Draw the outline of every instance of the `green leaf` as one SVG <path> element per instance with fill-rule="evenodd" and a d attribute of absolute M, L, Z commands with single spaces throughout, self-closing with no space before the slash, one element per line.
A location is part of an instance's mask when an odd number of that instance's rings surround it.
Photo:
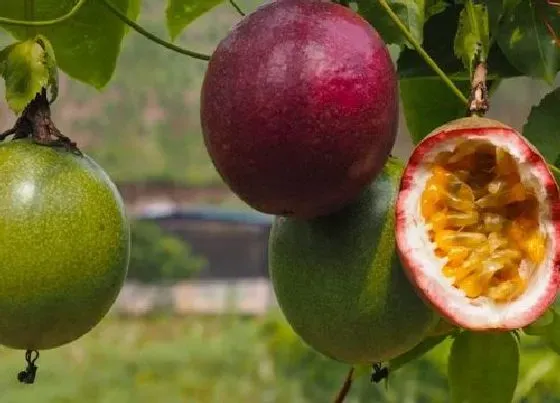
<path fill-rule="evenodd" d="M 560 87 L 545 96 L 538 105 L 533 107 L 523 128 L 522 133 L 540 152 L 549 163 L 557 164 L 560 159 Z"/>
<path fill-rule="evenodd" d="M 486 61 L 489 51 L 489 31 L 488 12 L 486 7 L 482 4 L 474 4 L 472 0 L 467 0 L 464 8 L 460 13 L 458 29 L 455 36 L 454 45 L 454 51 L 456 56 L 462 60 L 465 67 L 471 74 L 475 58 L 480 54 Z"/>
<path fill-rule="evenodd" d="M 111 14 L 101 1 L 87 1 L 83 7 L 71 18 L 63 23 L 52 26 L 36 27 L 31 31 L 23 27 L 5 26 L 6 30 L 20 40 L 30 39 L 38 33 L 48 39 L 52 45 L 59 68 L 75 79 L 85 82 L 99 89 L 103 88 L 110 80 L 114 71 L 125 32 L 125 27 L 123 23 Z M 34 19 L 39 20 L 49 20 L 66 14 L 76 2 L 76 0 L 43 0 L 35 2 Z M 15 19 L 25 19 L 25 13 L 24 0 L 11 0 L 9 1 L 0 1 L 0 15 Z M 128 14 L 131 12 L 129 0 L 111 0 L 114 5 Z"/>
<path fill-rule="evenodd" d="M 403 366 L 421 357 L 428 352 L 444 341 L 447 337 L 447 335 L 441 335 L 439 336 L 427 337 L 426 339 L 407 352 L 400 355 L 389 361 L 389 368 L 391 372 L 394 372 Z"/>
<path fill-rule="evenodd" d="M 407 40 L 377 0 L 357 0 L 358 7 L 358 11 L 380 34 L 386 43 L 390 44 L 407 45 Z M 411 33 L 414 39 L 421 44 L 423 41 L 423 27 L 425 20 L 425 0 L 387 0 L 387 3 Z M 427 1 L 433 5 L 434 2 Z"/>
<path fill-rule="evenodd" d="M 535 336 L 540 336 L 546 333 L 548 327 L 553 323 L 554 317 L 554 310 L 547 310 L 544 314 L 535 321 L 529 325 L 523 328 L 524 333 L 528 335 Z"/>
<path fill-rule="evenodd" d="M 453 119 L 465 116 L 467 106 L 447 87 L 443 81 L 430 79 L 415 79 L 413 80 L 404 80 L 399 83 L 400 94 L 407 126 L 412 139 L 415 144 L 421 140 L 437 127 Z M 469 81 L 454 82 L 467 97 L 471 88 Z"/>
<path fill-rule="evenodd" d="M 542 79 L 552 84 L 560 65 L 560 47 L 554 42 L 551 34 L 547 28 L 546 22 L 558 32 L 560 25 L 560 18 L 557 13 L 544 8 L 547 4 L 543 1 L 542 3 L 526 1 L 521 1 L 503 22 L 497 35 L 497 41 L 510 62 L 520 71 L 531 77 Z"/>
<path fill-rule="evenodd" d="M 456 403 L 511 403 L 518 380 L 519 372 L 519 346 L 517 338 L 511 332 L 474 332 L 464 331 L 456 337 L 452 345 L 448 363 L 448 377 L 451 394 L 451 402 Z"/>
<path fill-rule="evenodd" d="M 486 6 L 488 7 L 489 21 L 490 28 L 491 32 L 497 32 L 502 19 L 507 17 L 517 6 L 521 0 L 486 0 Z"/>
<path fill-rule="evenodd" d="M 197 18 L 210 10 L 222 2 L 224 0 L 168 0 L 166 12 L 167 27 L 172 40 L 175 40 L 180 33 L 192 22 Z"/>
<path fill-rule="evenodd" d="M 554 312 L 554 318 L 552 323 L 545 328 L 545 332 L 541 336 L 546 343 L 549 347 L 551 349 L 555 352 L 560 355 L 560 316 Z"/>
<path fill-rule="evenodd" d="M 452 80 L 465 80 L 470 81 L 470 74 L 454 53 L 454 40 L 458 27 L 458 22 L 462 7 L 455 5 L 446 7 L 445 11 L 430 18 L 424 26 L 424 39 L 423 48 L 446 73 Z M 406 49 L 401 52 L 398 62 L 399 75 L 401 80 L 421 78 L 433 78 L 439 80 L 435 72 L 431 69 L 417 52 L 411 49 Z M 488 79 L 523 76 L 524 75 L 514 68 L 505 57 L 498 46 L 492 46 L 488 56 L 488 63 L 490 67 Z"/>
<path fill-rule="evenodd" d="M 56 96 L 57 90 L 57 72 L 50 48 L 47 41 L 42 38 L 35 40 L 29 40 L 11 45 L 0 52 L 0 72 L 5 81 L 6 95 L 8 106 L 18 115 L 36 95 L 44 88 L 53 87 L 53 92 Z"/>

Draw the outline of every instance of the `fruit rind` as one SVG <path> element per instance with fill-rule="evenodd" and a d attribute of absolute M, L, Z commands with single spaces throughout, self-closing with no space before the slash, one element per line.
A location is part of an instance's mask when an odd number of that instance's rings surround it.
<path fill-rule="evenodd" d="M 500 122 L 491 119 L 476 117 L 469 117 L 456 120 L 436 129 L 417 146 L 410 158 L 402 176 L 396 210 L 397 230 L 396 238 L 400 257 L 411 281 L 417 288 L 421 296 L 427 301 L 446 319 L 463 328 L 474 330 L 508 330 L 523 327 L 537 319 L 553 303 L 557 293 L 560 281 L 558 268 L 560 264 L 560 251 L 557 244 L 560 236 L 560 204 L 558 187 L 553 176 L 539 152 L 514 129 Z M 526 294 L 511 302 L 501 309 L 489 304 L 476 306 L 465 302 L 465 298 L 460 298 L 460 292 L 452 289 L 444 277 L 434 273 L 430 266 L 434 264 L 428 253 L 433 253 L 418 213 L 418 188 L 422 186 L 425 175 L 420 168 L 424 162 L 450 144 L 466 138 L 488 139 L 497 145 L 503 144 L 520 163 L 545 186 L 538 194 L 548 209 L 544 212 L 547 231 L 550 235 L 547 259 Z"/>

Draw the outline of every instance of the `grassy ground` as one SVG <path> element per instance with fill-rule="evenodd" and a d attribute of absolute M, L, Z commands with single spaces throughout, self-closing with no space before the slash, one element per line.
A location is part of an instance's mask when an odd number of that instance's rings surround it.
<path fill-rule="evenodd" d="M 349 367 L 320 356 L 303 345 L 281 319 L 252 320 L 239 318 L 181 318 L 119 319 L 114 317 L 105 319 L 94 331 L 75 342 L 58 349 L 43 352 L 39 361 L 38 377 L 34 385 L 21 385 L 15 379 L 17 372 L 24 368 L 23 352 L 0 348 L 0 402 L 5 403 L 39 402 L 44 403 L 154 403 L 246 403 L 322 403 L 331 401 Z M 450 343 L 444 343 L 422 359 L 394 373 L 388 386 L 370 384 L 366 376 L 355 384 L 347 403 L 378 402 L 443 403 L 449 401 L 445 376 L 446 356 Z M 560 402 L 560 383 L 556 375 L 560 369 L 559 357 L 524 337 L 521 374 L 516 403 Z"/>

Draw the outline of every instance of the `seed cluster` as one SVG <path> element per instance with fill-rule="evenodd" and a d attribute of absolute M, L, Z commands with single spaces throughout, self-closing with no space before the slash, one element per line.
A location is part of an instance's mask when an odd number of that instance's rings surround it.
<path fill-rule="evenodd" d="M 534 192 L 522 184 L 516 162 L 506 150 L 484 141 L 467 140 L 458 144 L 453 151 L 440 152 L 431 166 L 431 173 L 421 197 L 421 212 L 428 226 L 430 239 L 435 245 L 436 256 L 448 258 L 442 272 L 446 277 L 453 278 L 453 284 L 471 298 L 486 296 L 497 302 L 507 302 L 522 294 L 532 273 L 545 256 L 547 238 L 539 229 L 539 204 Z"/>

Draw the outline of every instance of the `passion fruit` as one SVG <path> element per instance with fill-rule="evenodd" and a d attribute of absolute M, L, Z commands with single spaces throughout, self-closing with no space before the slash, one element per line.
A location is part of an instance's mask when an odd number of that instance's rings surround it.
<path fill-rule="evenodd" d="M 282 0 L 265 4 L 247 16 L 220 42 L 209 62 L 202 86 L 200 115 L 205 144 L 214 165 L 229 188 L 254 209 L 267 213 L 308 219 L 334 212 L 356 198 L 382 169 L 395 142 L 398 123 L 398 81 L 388 50 L 378 33 L 359 15 L 347 7 L 319 0 Z"/>
<path fill-rule="evenodd" d="M 0 344 L 16 349 L 43 350 L 54 348 L 75 340 L 89 331 L 104 317 L 116 299 L 126 275 L 129 258 L 129 227 L 122 200 L 116 188 L 102 168 L 86 155 L 78 155 L 63 149 L 37 145 L 25 138 L 0 144 L 0 299 Z"/>
<path fill-rule="evenodd" d="M 399 254 L 411 281 L 426 301 L 433 305 L 444 318 L 461 327 L 473 330 L 509 330 L 526 326 L 541 316 L 554 301 L 558 290 L 560 255 L 558 244 L 560 232 L 560 204 L 558 186 L 544 159 L 530 142 L 512 128 L 497 121 L 479 117 L 471 117 L 456 120 L 436 129 L 415 147 L 402 177 L 396 208 L 396 237 Z"/>
<path fill-rule="evenodd" d="M 391 157 L 382 172 L 357 200 L 336 213 L 311 220 L 302 220 L 285 217 L 276 217 L 270 236 L 269 253 L 270 274 L 277 301 L 288 322 L 303 341 L 322 354 L 339 361 L 355 364 L 386 361 L 408 351 L 423 340 L 439 318 L 417 295 L 401 267 L 395 248 L 394 227 L 394 205 L 402 165 Z"/>

